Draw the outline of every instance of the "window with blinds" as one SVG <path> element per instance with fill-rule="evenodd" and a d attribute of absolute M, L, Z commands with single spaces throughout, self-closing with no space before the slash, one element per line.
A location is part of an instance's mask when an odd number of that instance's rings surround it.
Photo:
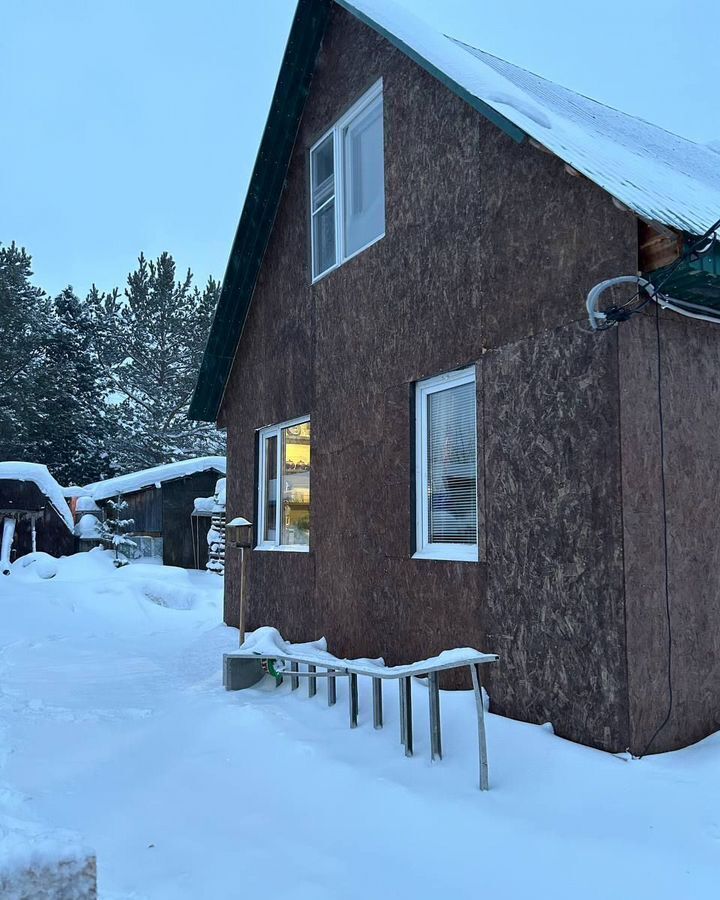
<path fill-rule="evenodd" d="M 478 560 L 477 496 L 477 445 L 475 369 L 471 368 L 430 379 L 418 384 L 416 397 L 417 549 L 416 556 L 450 559 Z"/>

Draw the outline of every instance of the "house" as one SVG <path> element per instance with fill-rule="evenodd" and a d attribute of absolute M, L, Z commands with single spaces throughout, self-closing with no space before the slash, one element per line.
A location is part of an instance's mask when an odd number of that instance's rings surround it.
<path fill-rule="evenodd" d="M 2 542 L 1 564 L 3 574 L 9 574 L 9 564 L 18 558 L 32 552 L 41 551 L 57 557 L 73 553 L 75 548 L 75 539 L 73 533 L 73 518 L 60 486 L 45 465 L 18 461 L 0 462 L 0 538 Z"/>
<path fill-rule="evenodd" d="M 390 0 L 300 0 L 235 240 L 190 411 L 192 418 L 218 422 L 228 435 L 227 514 L 252 520 L 255 546 L 247 561 L 246 626 L 274 625 L 291 641 L 325 636 L 337 656 L 383 656 L 390 665 L 427 657 L 449 647 L 471 645 L 501 656 L 487 684 L 494 712 L 532 722 L 550 721 L 563 737 L 610 751 L 656 752 L 690 744 L 720 727 L 720 495 L 716 436 L 720 429 L 720 268 L 713 227 L 720 216 L 720 154 L 573 93 L 424 25 Z M 642 313 L 596 332 L 588 324 L 584 298 L 601 281 L 641 271 L 675 301 L 679 315 L 648 301 Z M 225 621 L 237 625 L 240 587 L 239 553 L 227 551 Z M 602 309 L 630 302 L 640 286 L 625 284 L 600 298 Z"/>
<path fill-rule="evenodd" d="M 192 516 L 195 498 L 212 492 L 219 475 L 225 475 L 225 456 L 208 456 L 162 465 L 96 482 L 85 486 L 85 494 L 106 511 L 108 502 L 122 499 L 127 505 L 121 517 L 134 520 L 129 535 L 137 546 L 139 557 L 155 558 L 164 564 L 190 568 L 204 568 L 207 562 L 207 543 L 195 545 L 193 534 L 194 529 Z M 80 497 L 76 503 L 82 506 Z"/>

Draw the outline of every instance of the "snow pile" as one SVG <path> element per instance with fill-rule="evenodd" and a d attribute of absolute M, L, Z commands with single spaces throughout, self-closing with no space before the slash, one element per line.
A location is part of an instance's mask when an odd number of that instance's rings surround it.
<path fill-rule="evenodd" d="M 226 470 L 226 458 L 222 456 L 206 456 L 162 465 L 93 483 L 86 486 L 85 491 L 97 501 L 140 490 L 144 488 L 154 486 L 159 487 L 163 482 L 182 478 L 200 472 L 213 470 L 224 474 Z"/>
<path fill-rule="evenodd" d="M 226 478 L 223 477 L 216 482 L 215 490 L 213 496 L 202 498 L 195 498 L 194 503 L 194 510 L 200 514 L 210 515 L 214 513 L 224 512 L 226 507 Z"/>
<path fill-rule="evenodd" d="M 71 531 L 73 527 L 73 518 L 61 487 L 53 477 L 45 465 L 18 461 L 0 462 L 0 480 L 9 480 L 28 481 L 34 483 L 47 498 Z"/>
<path fill-rule="evenodd" d="M 85 513 L 80 518 L 74 529 L 75 535 L 84 540 L 99 539 L 101 535 L 101 528 L 97 517 L 90 513 Z"/>
<path fill-rule="evenodd" d="M 720 169 L 714 149 L 674 135 L 646 122 L 596 102 L 462 42 L 463 34 L 444 34 L 392 0 L 343 0 L 343 4 L 368 20 L 405 51 L 420 57 L 461 89 L 496 111 L 509 123 L 536 140 L 644 218 L 702 235 L 717 219 L 720 206 Z"/>
<path fill-rule="evenodd" d="M 212 514 L 213 509 L 215 505 L 214 497 L 208 497 L 206 498 L 194 498 L 194 510 L 196 513 L 208 516 Z"/>
<path fill-rule="evenodd" d="M 51 831 L 37 825 L 0 813 L 0 896 L 5 900 L 48 900 L 89 900 L 96 897 L 96 866 L 94 854 L 86 848 L 78 837 L 70 832 L 61 830 Z"/>
<path fill-rule="evenodd" d="M 90 496 L 86 494 L 78 497 L 75 508 L 76 512 L 99 512 L 100 510 L 94 499 Z"/>
<path fill-rule="evenodd" d="M 217 481 L 215 491 L 215 502 L 220 509 L 225 510 L 226 504 L 226 478 L 222 478 Z"/>
<path fill-rule="evenodd" d="M 56 577 L 60 560 L 42 551 L 36 551 L 25 555 L 17 559 L 11 566 L 11 573 L 16 577 L 24 577 L 34 580 L 45 580 Z"/>

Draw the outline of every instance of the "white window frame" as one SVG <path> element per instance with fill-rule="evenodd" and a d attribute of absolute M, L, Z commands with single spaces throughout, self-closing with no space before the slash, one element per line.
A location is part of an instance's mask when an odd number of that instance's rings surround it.
<path fill-rule="evenodd" d="M 473 366 L 464 369 L 429 378 L 416 384 L 415 407 L 415 461 L 416 477 L 415 481 L 416 521 L 416 551 L 412 558 L 477 562 L 479 558 L 479 543 L 477 530 L 475 544 L 432 543 L 428 541 L 429 529 L 428 489 L 427 479 L 428 461 L 427 421 L 428 398 L 431 394 L 470 383 L 476 384 L 476 370 Z M 477 403 L 476 406 L 476 442 L 475 446 L 476 478 L 478 453 L 477 440 Z"/>
<path fill-rule="evenodd" d="M 310 264 L 313 284 L 385 237 L 385 227 L 382 233 L 350 254 L 345 254 L 344 212 L 345 194 L 345 180 L 343 150 L 343 130 L 375 101 L 383 96 L 383 82 L 382 77 L 329 129 L 311 147 L 309 157 L 310 237 Z M 326 204 L 313 212 L 312 205 L 312 159 L 314 151 L 325 141 L 331 133 L 333 138 L 334 195 L 325 202 L 335 201 L 335 264 L 316 274 L 314 268 L 315 259 L 313 218 Z M 384 177 L 384 154 L 383 156 L 383 179 Z"/>
<path fill-rule="evenodd" d="M 286 428 L 310 422 L 310 416 L 308 415 L 259 429 L 259 440 L 258 491 L 258 522 L 255 549 L 266 551 L 299 552 L 309 553 L 309 545 L 296 544 L 292 545 L 284 545 L 280 543 L 282 532 L 281 524 L 282 506 L 281 474 L 282 432 Z M 264 539 L 265 531 L 265 520 L 266 446 L 267 438 L 276 436 L 276 470 L 277 474 L 276 503 L 276 516 L 275 529 L 278 536 L 277 541 L 268 541 Z"/>

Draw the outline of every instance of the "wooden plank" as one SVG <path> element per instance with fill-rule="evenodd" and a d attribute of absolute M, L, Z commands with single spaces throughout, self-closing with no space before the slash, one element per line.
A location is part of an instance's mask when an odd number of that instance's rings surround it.
<path fill-rule="evenodd" d="M 675 234 L 671 237 L 666 233 L 660 233 L 645 222 L 638 220 L 638 270 L 645 273 L 673 264 L 683 252 L 683 235 Z"/>

